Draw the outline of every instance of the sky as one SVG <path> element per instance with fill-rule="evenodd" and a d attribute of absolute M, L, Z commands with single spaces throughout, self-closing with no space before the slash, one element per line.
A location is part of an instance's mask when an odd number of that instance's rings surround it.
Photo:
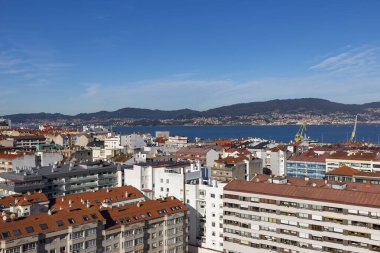
<path fill-rule="evenodd" d="M 344 103 L 362 103 L 380 101 L 380 0 L 283 1 L 279 0 L 252 1 L 248 0 L 178 0 L 126 1 L 68 0 L 62 1 L 40 0 L 36 1 L 0 0 L 0 115 L 19 113 L 43 112 L 73 114 L 131 107 L 169 110 L 186 108 L 201 110 L 232 104 L 277 99 L 316 97 Z"/>

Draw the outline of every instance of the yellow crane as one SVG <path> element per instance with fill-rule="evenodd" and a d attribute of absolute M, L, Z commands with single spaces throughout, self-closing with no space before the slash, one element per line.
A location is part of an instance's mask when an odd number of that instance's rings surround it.
<path fill-rule="evenodd" d="M 295 136 L 295 140 L 296 142 L 301 141 L 302 141 L 304 137 L 304 133 L 306 130 L 306 123 L 303 123 L 300 127 L 298 131 Z"/>
<path fill-rule="evenodd" d="M 357 123 L 357 114 L 355 120 L 354 128 L 351 134 L 350 141 L 351 142 L 355 142 L 356 131 Z"/>

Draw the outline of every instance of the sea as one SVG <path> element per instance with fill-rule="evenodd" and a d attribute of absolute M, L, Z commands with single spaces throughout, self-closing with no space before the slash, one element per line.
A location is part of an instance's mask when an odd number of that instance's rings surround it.
<path fill-rule="evenodd" d="M 155 131 L 170 131 L 171 136 L 179 135 L 182 136 L 186 136 L 191 139 L 199 138 L 204 139 L 224 139 L 231 138 L 235 139 L 240 138 L 253 137 L 287 143 L 294 139 L 295 135 L 300 127 L 296 125 L 284 125 L 280 126 L 268 125 L 263 126 L 255 125 L 233 126 L 212 126 L 209 125 L 205 126 L 146 126 L 124 127 L 113 127 L 113 131 L 122 133 L 143 132 L 155 135 Z M 343 142 L 349 140 L 350 137 L 353 130 L 353 125 L 307 125 L 306 134 L 310 139 L 321 142 L 328 143 Z M 356 141 L 364 141 L 379 145 L 380 139 L 380 124 L 358 124 L 356 132 Z"/>

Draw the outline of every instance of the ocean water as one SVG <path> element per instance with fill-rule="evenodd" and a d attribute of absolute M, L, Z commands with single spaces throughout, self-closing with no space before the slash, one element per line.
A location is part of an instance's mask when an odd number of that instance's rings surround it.
<path fill-rule="evenodd" d="M 292 125 L 286 125 L 282 126 L 148 126 L 126 127 L 114 127 L 113 131 L 122 133 L 143 132 L 150 133 L 154 135 L 156 131 L 170 131 L 170 135 L 180 135 L 189 137 L 191 139 L 198 137 L 204 139 L 244 138 L 245 137 L 256 137 L 274 140 L 287 143 L 294 139 L 294 137 L 300 126 Z M 350 137 L 353 129 L 353 125 L 308 125 L 307 128 L 306 133 L 311 139 L 322 142 L 336 142 L 347 141 Z M 379 144 L 380 138 L 380 124 L 357 124 L 356 139 L 358 141 L 368 141 L 375 144 Z"/>

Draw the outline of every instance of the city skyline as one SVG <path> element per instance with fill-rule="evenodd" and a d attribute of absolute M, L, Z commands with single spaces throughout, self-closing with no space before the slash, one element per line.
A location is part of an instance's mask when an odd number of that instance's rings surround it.
<path fill-rule="evenodd" d="M 279 1 L 253 2 L 249 1 L 183 2 L 116 1 L 111 5 L 104 1 L 54 3 L 42 0 L 37 3 L 0 1 L 0 115 L 39 112 L 59 112 L 72 115 L 80 112 L 111 111 L 126 107 L 172 110 L 186 108 L 201 110 L 237 103 L 307 97 L 318 97 L 338 102 L 359 104 L 378 101 L 380 76 L 379 72 L 380 36 L 376 31 L 380 29 L 379 2 L 338 1 L 318 2 L 289 1 L 286 5 Z"/>

